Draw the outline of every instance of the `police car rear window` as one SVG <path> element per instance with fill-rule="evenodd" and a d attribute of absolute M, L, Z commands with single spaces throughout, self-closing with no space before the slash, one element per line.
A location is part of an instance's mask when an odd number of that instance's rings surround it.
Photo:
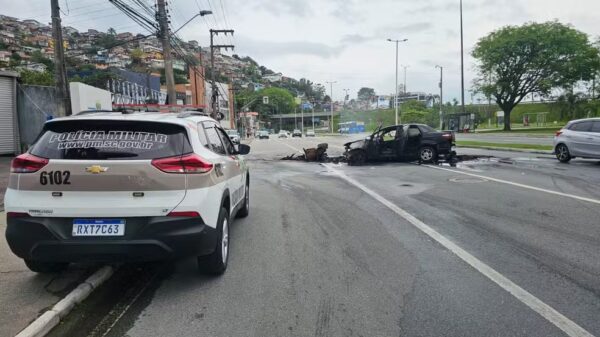
<path fill-rule="evenodd" d="M 75 121 L 60 121 L 47 123 L 40 136 L 29 152 L 42 158 L 57 159 L 89 160 L 150 159 L 159 158 L 191 153 L 192 149 L 187 137 L 185 128 L 174 124 L 156 122 L 91 120 L 79 120 Z"/>

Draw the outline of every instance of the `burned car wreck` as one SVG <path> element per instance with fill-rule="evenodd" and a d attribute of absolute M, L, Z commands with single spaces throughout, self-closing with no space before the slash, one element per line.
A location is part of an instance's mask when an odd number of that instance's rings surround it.
<path fill-rule="evenodd" d="M 437 131 L 429 126 L 422 124 L 407 124 L 379 128 L 371 135 L 364 139 L 344 144 L 346 150 L 345 155 L 348 164 L 354 166 L 374 161 L 417 161 L 427 163 L 433 163 L 442 159 L 450 162 L 456 154 L 454 149 L 455 145 L 455 134 L 451 131 Z"/>

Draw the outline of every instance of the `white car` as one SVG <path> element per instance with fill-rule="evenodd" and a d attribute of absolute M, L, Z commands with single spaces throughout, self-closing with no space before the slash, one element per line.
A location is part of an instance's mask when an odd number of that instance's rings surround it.
<path fill-rule="evenodd" d="M 234 144 L 240 144 L 240 136 L 237 130 L 231 129 L 229 129 L 225 131 L 229 137 Z"/>
<path fill-rule="evenodd" d="M 123 114 L 115 112 L 92 112 L 71 117 L 54 119 L 46 123 L 38 139 L 28 152 L 17 157 L 11 162 L 11 172 L 5 198 L 7 220 L 6 239 L 12 251 L 23 260 L 31 270 L 38 272 L 54 272 L 65 268 L 69 263 L 90 261 L 117 262 L 164 260 L 186 256 L 197 256 L 200 270 L 213 274 L 222 274 L 227 267 L 229 253 L 230 221 L 235 217 L 246 217 L 249 212 L 249 172 L 242 155 L 249 153 L 250 147 L 243 144 L 236 148 L 218 122 L 201 113 L 191 112 L 168 114 L 149 113 Z"/>
<path fill-rule="evenodd" d="M 288 138 L 289 136 L 288 132 L 284 130 L 280 130 L 278 134 L 278 138 Z"/>
<path fill-rule="evenodd" d="M 600 118 L 588 118 L 590 119 L 573 120 L 560 130 L 555 133 L 554 142 L 555 153 L 558 160 L 565 163 L 576 157 L 587 158 L 600 159 Z"/>

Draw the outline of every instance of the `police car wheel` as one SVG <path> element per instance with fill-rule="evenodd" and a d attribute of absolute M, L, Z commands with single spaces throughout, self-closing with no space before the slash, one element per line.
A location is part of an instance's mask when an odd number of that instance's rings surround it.
<path fill-rule="evenodd" d="M 215 251 L 209 255 L 197 257 L 198 267 L 201 273 L 211 275 L 222 275 L 227 268 L 229 255 L 229 213 L 225 207 L 222 207 L 219 213 L 217 228 L 218 233 Z"/>
<path fill-rule="evenodd" d="M 64 270 L 68 267 L 68 263 L 47 262 L 34 260 L 30 260 L 26 259 L 24 262 L 29 269 L 34 272 L 39 273 L 56 273 Z"/>
<path fill-rule="evenodd" d="M 238 212 L 236 216 L 238 218 L 244 218 L 248 216 L 249 214 L 249 206 L 250 200 L 249 187 L 249 183 L 247 180 L 245 187 L 245 193 L 243 203 L 244 203 L 242 207 Z"/>

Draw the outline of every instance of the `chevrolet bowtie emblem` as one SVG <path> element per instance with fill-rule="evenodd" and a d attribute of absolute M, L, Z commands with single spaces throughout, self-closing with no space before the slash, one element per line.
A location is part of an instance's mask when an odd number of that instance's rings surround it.
<path fill-rule="evenodd" d="M 93 174 L 97 174 L 105 172 L 108 170 L 108 167 L 102 167 L 98 165 L 93 165 L 89 167 L 86 167 L 86 171 Z"/>

